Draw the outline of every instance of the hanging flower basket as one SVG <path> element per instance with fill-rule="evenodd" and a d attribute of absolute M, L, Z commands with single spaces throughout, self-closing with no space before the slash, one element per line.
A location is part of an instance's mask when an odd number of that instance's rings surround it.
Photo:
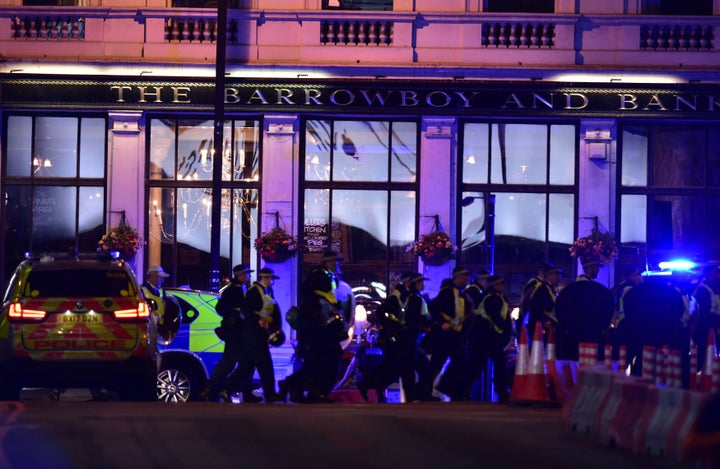
<path fill-rule="evenodd" d="M 297 238 L 281 228 L 277 227 L 255 239 L 254 247 L 265 261 L 271 263 L 278 263 L 283 262 L 297 254 Z"/>
<path fill-rule="evenodd" d="M 594 227 L 590 235 L 577 238 L 569 249 L 570 255 L 581 260 L 581 263 L 596 262 L 601 265 L 607 264 L 614 261 L 618 255 L 618 251 L 617 244 L 614 237 L 611 233 L 601 231 Z"/>
<path fill-rule="evenodd" d="M 439 266 L 444 264 L 454 258 L 457 248 L 451 241 L 449 237 L 446 233 L 440 231 L 436 231 L 421 236 L 419 240 L 414 242 L 407 248 L 407 252 L 411 252 L 421 258 L 424 264 L 432 266 Z"/>
<path fill-rule="evenodd" d="M 137 230 L 133 228 L 122 218 L 120 225 L 110 228 L 108 232 L 98 241 L 98 246 L 97 250 L 101 252 L 107 252 L 118 251 L 124 260 L 131 260 L 141 245 L 142 240 Z"/>

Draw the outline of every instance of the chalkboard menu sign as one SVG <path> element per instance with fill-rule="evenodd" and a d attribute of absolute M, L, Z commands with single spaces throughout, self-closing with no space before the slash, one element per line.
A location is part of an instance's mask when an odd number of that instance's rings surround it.
<path fill-rule="evenodd" d="M 330 236 L 329 229 L 329 225 L 326 219 L 316 218 L 306 218 L 304 221 L 304 230 L 305 252 L 310 253 L 319 253 L 327 251 L 328 249 L 337 252 L 341 252 L 341 241 L 339 236 Z M 339 234 L 339 222 L 332 222 L 332 230 L 335 234 Z"/>

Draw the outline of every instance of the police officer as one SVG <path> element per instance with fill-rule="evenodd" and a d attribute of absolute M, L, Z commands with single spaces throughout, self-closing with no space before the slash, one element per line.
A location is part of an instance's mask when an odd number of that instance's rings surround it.
<path fill-rule="evenodd" d="M 245 396 L 250 393 L 250 381 L 256 368 L 261 380 L 265 402 L 270 403 L 278 401 L 281 397 L 275 390 L 274 368 L 268 342 L 270 335 L 281 327 L 281 318 L 278 307 L 273 297 L 272 286 L 273 281 L 279 278 L 271 268 L 263 268 L 258 271 L 258 280 L 248 289 L 241 307 L 242 327 L 242 342 L 237 369 L 228 379 L 228 388 L 232 390 L 239 388 L 243 390 Z"/>
<path fill-rule="evenodd" d="M 146 278 L 141 287 L 145 299 L 154 301 L 154 309 L 159 318 L 162 318 L 164 311 L 164 303 L 166 295 L 162 286 L 164 279 L 170 276 L 161 266 L 151 266 L 146 273 Z"/>
<path fill-rule="evenodd" d="M 179 329 L 181 314 L 180 306 L 177 300 L 174 296 L 168 295 L 162 287 L 164 280 L 170 276 L 161 266 L 151 266 L 146 273 L 146 278 L 141 287 L 144 298 L 152 305 L 152 309 L 156 323 L 159 340 L 164 345 L 170 343 Z"/>
<path fill-rule="evenodd" d="M 549 263 L 545 263 L 541 269 L 542 281 L 535 288 L 530 298 L 529 305 L 528 338 L 531 342 L 536 322 L 540 322 L 544 331 L 546 331 L 557 324 L 557 319 L 555 314 L 556 290 L 560 280 L 560 270 L 555 266 Z"/>
<path fill-rule="evenodd" d="M 433 332 L 433 351 L 431 359 L 431 374 L 433 378 L 439 374 L 445 362 L 449 357 L 450 363 L 437 387 L 438 391 L 449 396 L 451 400 L 459 400 L 464 398 L 465 391 L 468 386 L 467 356 L 463 344 L 463 337 L 470 323 L 472 313 L 471 302 L 467 298 L 464 291 L 469 279 L 469 271 L 463 267 L 454 267 L 452 277 L 440 291 L 437 297 L 431 302 L 430 313 L 435 326 Z"/>
<path fill-rule="evenodd" d="M 708 331 L 715 330 L 720 327 L 720 266 L 716 265 L 710 265 L 705 268 L 703 272 L 703 280 L 696 286 L 693 296 L 697 302 L 697 309 L 695 323 L 692 336 L 698 350 L 698 366 L 700 370 L 704 365 L 707 345 Z"/>
<path fill-rule="evenodd" d="M 298 315 L 298 353 L 302 361 L 300 369 L 279 383 L 281 396 L 296 402 L 330 402 L 328 396 L 338 378 L 338 370 L 343 352 L 338 342 L 346 337 L 343 318 L 339 312 L 339 303 L 336 296 L 337 282 L 336 275 L 340 270 L 341 258 L 337 252 L 327 251 L 323 255 L 321 264 L 315 267 L 309 274 L 302 287 L 302 302 Z"/>
<path fill-rule="evenodd" d="M 509 397 L 509 382 L 506 367 L 505 353 L 513 333 L 512 320 L 509 313 L 509 305 L 504 294 L 506 285 L 504 278 L 498 275 L 488 277 L 486 291 L 475 311 L 479 333 L 478 339 L 470 350 L 473 374 L 475 378 L 488 363 L 489 358 L 493 364 L 493 377 L 495 389 L 500 401 L 506 401 Z"/>
<path fill-rule="evenodd" d="M 520 303 L 519 307 L 520 313 L 519 317 L 516 323 L 516 331 L 518 336 L 519 336 L 526 319 L 529 314 L 530 308 L 530 301 L 536 290 L 542 283 L 544 279 L 544 272 L 551 264 L 543 263 L 536 275 L 527 281 L 522 290 Z"/>
<path fill-rule="evenodd" d="M 586 259 L 582 261 L 583 273 L 576 278 L 576 281 L 595 281 L 599 273 L 600 264 L 597 260 L 591 259 Z"/>
<path fill-rule="evenodd" d="M 222 319 L 220 328 L 216 331 L 221 339 L 225 342 L 223 353 L 218 363 L 200 394 L 200 400 L 213 400 L 220 399 L 229 401 L 228 391 L 224 389 L 228 375 L 234 370 L 240 358 L 242 349 L 242 328 L 241 309 L 244 302 L 247 289 L 250 282 L 250 275 L 253 271 L 245 264 L 238 264 L 233 269 L 233 280 L 224 288 L 215 308 Z M 243 402 L 255 401 L 261 400 L 247 391 L 243 396 Z"/>
<path fill-rule="evenodd" d="M 428 364 L 421 362 L 422 358 L 417 352 L 417 342 L 421 331 L 426 330 L 430 324 L 430 317 L 426 302 L 422 294 L 426 278 L 420 274 L 412 274 L 407 281 L 409 288 L 404 301 L 400 302 L 400 298 L 393 302 L 396 306 L 389 305 L 390 309 L 381 321 L 394 331 L 391 335 L 386 336 L 386 342 L 383 346 L 383 360 L 376 371 L 375 386 L 378 397 L 378 402 L 386 402 L 385 392 L 388 386 L 400 378 L 407 401 L 420 400 L 420 395 L 416 391 L 416 380 L 415 373 L 417 368 L 423 380 L 430 377 L 422 375 L 429 372 Z M 367 400 L 365 382 L 358 382 L 362 396 Z"/>

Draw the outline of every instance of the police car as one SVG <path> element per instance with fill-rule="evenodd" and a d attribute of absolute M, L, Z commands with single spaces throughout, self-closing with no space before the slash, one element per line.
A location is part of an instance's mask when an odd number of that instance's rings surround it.
<path fill-rule="evenodd" d="M 175 300 L 180 309 L 180 325 L 171 340 L 161 340 L 160 349 L 159 371 L 157 379 L 157 395 L 159 400 L 166 402 L 184 402 L 196 400 L 210 373 L 221 357 L 224 345 L 215 332 L 215 328 L 220 326 L 221 318 L 214 309 L 220 295 L 209 292 L 177 288 L 165 288 L 165 294 Z"/>
<path fill-rule="evenodd" d="M 5 292 L 0 313 L 0 400 L 17 400 L 22 387 L 57 388 L 103 388 L 117 392 L 121 398 L 128 400 L 154 400 L 156 393 L 157 363 L 157 339 L 148 305 L 143 299 L 134 273 L 124 261 L 110 256 L 99 257 L 94 253 L 91 259 L 76 255 L 66 256 L 28 256 L 14 271 Z"/>

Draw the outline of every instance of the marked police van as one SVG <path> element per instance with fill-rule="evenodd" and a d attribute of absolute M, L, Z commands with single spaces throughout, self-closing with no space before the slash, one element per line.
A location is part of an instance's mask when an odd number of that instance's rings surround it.
<path fill-rule="evenodd" d="M 0 400 L 17 400 L 22 387 L 57 388 L 104 388 L 118 393 L 124 400 L 153 400 L 156 396 L 157 362 L 157 335 L 148 305 L 143 298 L 133 271 L 122 259 L 93 254 L 91 258 L 76 255 L 66 256 L 30 256 L 18 265 L 11 277 L 4 295 L 0 317 Z"/>

